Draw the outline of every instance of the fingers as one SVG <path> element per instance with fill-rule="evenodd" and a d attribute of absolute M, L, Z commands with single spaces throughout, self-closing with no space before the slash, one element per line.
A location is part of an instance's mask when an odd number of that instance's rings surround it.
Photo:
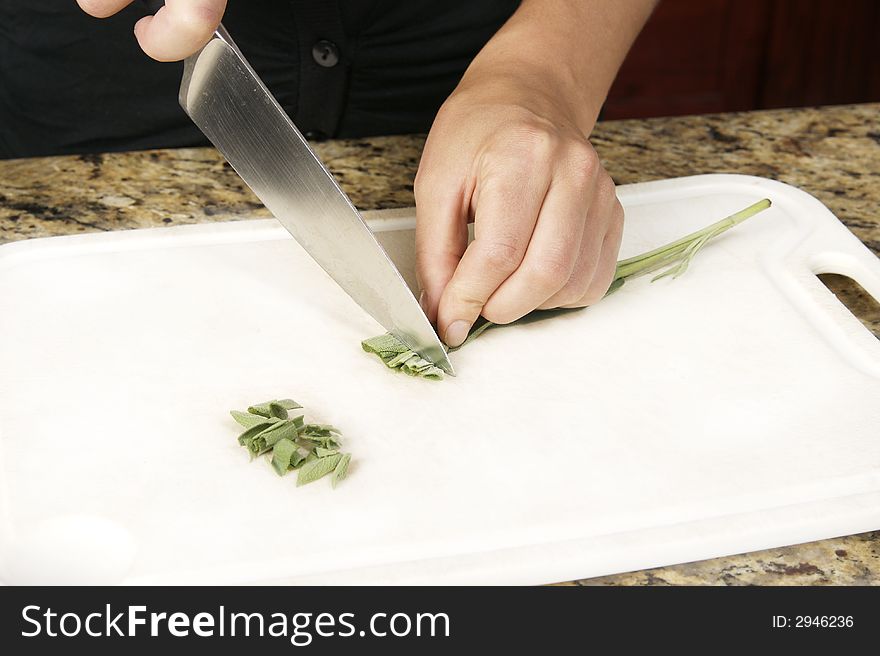
<path fill-rule="evenodd" d="M 550 183 L 550 174 L 545 167 L 537 166 L 537 161 L 546 162 L 549 143 L 520 143 L 513 149 L 520 152 L 503 152 L 482 163 L 472 204 L 475 209 L 475 239 L 467 248 L 440 299 L 437 316 L 437 324 L 441 338 L 450 346 L 457 346 L 464 340 L 471 326 L 480 314 L 485 304 L 495 291 L 520 265 L 524 257 L 535 226 L 542 203 Z"/>
<path fill-rule="evenodd" d="M 614 185 L 608 175 L 602 174 L 596 185 L 596 189 L 586 220 L 584 237 L 581 243 L 577 263 L 570 277 L 562 288 L 539 305 L 539 309 L 548 309 L 558 307 L 580 307 L 588 305 L 602 297 L 613 277 L 622 232 L 623 218 L 623 211 L 616 197 Z M 603 286 L 597 299 L 592 297 L 596 288 Z"/>
<path fill-rule="evenodd" d="M 613 219 L 603 241 L 599 258 L 593 277 L 585 292 L 579 299 L 572 303 L 557 303 L 557 307 L 575 308 L 593 305 L 604 297 L 613 279 L 616 269 L 617 258 L 619 253 L 623 229 L 623 210 L 618 201 L 616 209 L 612 209 Z"/>
<path fill-rule="evenodd" d="M 135 34 L 141 47 L 147 55 L 159 61 L 175 61 L 183 59 L 197 51 L 208 42 L 220 23 L 226 7 L 226 0 L 166 0 L 165 6 L 153 16 L 144 17 L 135 26 Z"/>
<path fill-rule="evenodd" d="M 482 316 L 495 323 L 508 323 L 516 320 L 540 306 L 566 286 L 576 270 L 581 270 L 577 277 L 586 277 L 586 287 L 598 256 L 604 225 L 600 226 L 601 233 L 596 235 L 595 215 L 593 225 L 586 226 L 597 178 L 598 162 L 588 145 L 578 142 L 570 146 L 571 152 L 562 157 L 562 165 L 557 171 L 544 199 L 534 232 L 522 263 L 495 291 L 482 309 Z"/>
<path fill-rule="evenodd" d="M 106 18 L 118 12 L 133 2 L 133 0 L 77 0 L 78 4 L 83 11 L 92 16 L 98 18 Z"/>

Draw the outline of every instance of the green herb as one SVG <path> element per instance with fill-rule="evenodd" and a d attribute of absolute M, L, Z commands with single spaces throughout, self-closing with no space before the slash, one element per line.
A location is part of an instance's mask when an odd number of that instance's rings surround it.
<path fill-rule="evenodd" d="M 362 347 L 364 351 L 378 355 L 389 368 L 398 370 L 411 376 L 420 377 L 432 380 L 443 380 L 443 371 L 429 361 L 421 357 L 391 334 L 388 333 L 362 341 Z"/>
<path fill-rule="evenodd" d="M 231 411 L 232 417 L 245 429 L 238 437 L 239 444 L 247 448 L 252 457 L 269 453 L 272 467 L 278 474 L 284 476 L 289 470 L 298 469 L 297 486 L 315 481 L 333 471 L 332 487 L 344 478 L 352 454 L 339 452 L 341 432 L 333 426 L 325 424 L 306 423 L 303 414 L 289 419 L 289 411 L 303 407 L 291 399 L 265 401 L 249 407 L 247 412 Z"/>
<path fill-rule="evenodd" d="M 322 438 L 331 437 L 335 434 L 341 433 L 338 429 L 330 425 L 322 424 L 305 424 L 301 430 L 301 434 L 308 437 L 318 437 Z"/>
<path fill-rule="evenodd" d="M 297 438 L 299 430 L 297 424 L 294 420 L 284 420 L 270 426 L 254 437 L 251 442 L 250 450 L 257 455 L 264 453 L 282 439 L 293 440 Z"/>
<path fill-rule="evenodd" d="M 290 399 L 285 399 L 281 400 L 273 400 L 252 406 L 248 408 L 248 413 L 270 418 L 284 419 L 288 419 L 288 410 L 301 408 L 302 406 Z"/>
<path fill-rule="evenodd" d="M 351 459 L 351 454 L 346 453 L 342 455 L 335 468 L 333 474 L 331 481 L 331 484 L 333 488 L 347 476 L 348 469 Z"/>
<path fill-rule="evenodd" d="M 709 226 L 651 251 L 618 262 L 613 280 L 606 293 L 606 297 L 621 288 L 627 280 L 666 268 L 653 278 L 652 282 L 668 276 L 676 278 L 685 272 L 696 254 L 712 239 L 772 205 L 770 199 L 764 199 Z M 390 333 L 362 341 L 363 350 L 378 355 L 389 368 L 397 369 L 411 375 L 436 380 L 443 379 L 444 372 L 411 350 Z M 474 325 L 465 341 L 457 347 L 447 348 L 447 352 L 453 352 L 469 344 L 487 330 L 498 325 L 481 318 Z M 419 366 L 408 365 L 414 358 L 419 360 Z M 529 319 L 528 315 L 519 321 Z"/>
<path fill-rule="evenodd" d="M 285 438 L 276 443 L 272 451 L 271 463 L 276 472 L 280 475 L 286 474 L 290 467 L 292 459 L 299 446 L 292 440 Z"/>
<path fill-rule="evenodd" d="M 337 453 L 332 455 L 317 458 L 303 464 L 298 471 L 297 482 L 297 486 L 305 485 L 321 478 L 334 470 L 342 457 L 342 454 Z"/>
<path fill-rule="evenodd" d="M 230 414 L 241 425 L 246 428 L 247 428 L 274 423 L 278 421 L 278 419 L 271 417 L 267 417 L 246 412 L 242 412 L 233 410 Z"/>

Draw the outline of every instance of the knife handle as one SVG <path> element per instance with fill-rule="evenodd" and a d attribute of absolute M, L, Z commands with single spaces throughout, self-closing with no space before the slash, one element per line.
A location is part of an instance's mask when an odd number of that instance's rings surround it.
<path fill-rule="evenodd" d="M 164 0 L 143 0 L 143 3 L 148 9 L 151 14 L 154 14 L 165 5 Z"/>

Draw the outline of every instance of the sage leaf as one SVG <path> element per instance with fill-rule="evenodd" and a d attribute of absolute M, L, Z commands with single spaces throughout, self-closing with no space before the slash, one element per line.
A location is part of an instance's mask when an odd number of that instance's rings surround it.
<path fill-rule="evenodd" d="M 402 372 L 408 375 L 425 378 L 431 380 L 442 380 L 443 376 L 442 370 L 410 349 L 392 334 L 388 333 L 362 341 L 362 347 L 364 351 L 378 355 L 388 367 Z"/>
<path fill-rule="evenodd" d="M 276 418 L 262 416 L 250 413 L 233 410 L 230 414 L 240 425 L 246 428 L 249 428 L 263 424 L 275 423 L 279 420 Z"/>
<path fill-rule="evenodd" d="M 292 440 L 284 438 L 275 443 L 272 453 L 271 463 L 276 472 L 282 476 L 289 470 L 291 464 L 291 460 L 298 448 L 295 442 Z"/>
<path fill-rule="evenodd" d="M 299 467 L 311 456 L 313 456 L 313 451 L 307 447 L 300 445 L 291 457 L 290 462 L 290 468 L 295 469 Z"/>
<path fill-rule="evenodd" d="M 279 440 L 284 439 L 295 440 L 298 434 L 298 428 L 296 424 L 293 420 L 284 420 L 270 425 L 252 439 L 252 449 L 256 454 L 260 454 L 273 447 Z"/>
<path fill-rule="evenodd" d="M 288 410 L 294 409 L 303 407 L 291 399 L 285 399 L 283 400 L 273 400 L 251 406 L 247 409 L 249 413 L 269 418 L 273 418 L 272 417 L 283 420 L 288 418 Z"/>
<path fill-rule="evenodd" d="M 240 445 L 247 447 L 249 451 L 255 454 L 259 452 L 259 449 L 254 447 L 254 441 L 261 435 L 268 430 L 272 429 L 274 426 L 274 422 L 265 421 L 265 422 L 252 426 L 240 434 L 238 440 Z"/>
<path fill-rule="evenodd" d="M 313 460 L 305 462 L 298 470 L 297 482 L 297 486 L 301 486 L 315 481 L 319 479 L 333 471 L 341 458 L 341 454 L 335 454 L 321 458 L 317 457 Z"/>
<path fill-rule="evenodd" d="M 238 442 L 248 449 L 252 457 L 270 453 L 270 464 L 280 476 L 294 469 L 306 470 L 305 474 L 297 476 L 297 485 L 309 483 L 334 470 L 343 455 L 339 451 L 341 446 L 339 429 L 329 424 L 306 423 L 303 413 L 289 418 L 289 412 L 303 407 L 291 399 L 268 401 L 250 406 L 247 412 L 232 411 L 231 415 L 245 430 L 239 434 Z"/>
<path fill-rule="evenodd" d="M 337 463 L 334 469 L 331 481 L 331 485 L 334 489 L 339 482 L 343 480 L 347 475 L 348 469 L 351 459 L 351 453 L 344 453 Z"/>
<path fill-rule="evenodd" d="M 300 431 L 301 434 L 308 437 L 329 437 L 335 434 L 341 433 L 338 429 L 331 425 L 325 424 L 305 424 Z"/>

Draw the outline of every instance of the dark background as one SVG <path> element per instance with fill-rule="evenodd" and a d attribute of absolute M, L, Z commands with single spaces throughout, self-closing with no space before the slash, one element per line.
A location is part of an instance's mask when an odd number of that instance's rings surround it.
<path fill-rule="evenodd" d="M 604 119 L 633 118 L 771 108 L 880 101 L 880 0 L 662 0 L 628 56 L 606 104 Z"/>

